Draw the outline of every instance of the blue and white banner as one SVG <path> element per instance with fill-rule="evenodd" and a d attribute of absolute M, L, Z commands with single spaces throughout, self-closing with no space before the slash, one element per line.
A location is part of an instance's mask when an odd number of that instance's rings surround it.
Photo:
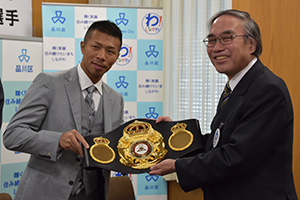
<path fill-rule="evenodd" d="M 109 85 L 123 96 L 125 101 L 124 118 L 127 121 L 137 118 L 149 118 L 156 119 L 163 111 L 163 36 L 163 10 L 159 8 L 141 8 L 119 7 L 104 7 L 97 5 L 82 5 L 43 3 L 42 7 L 43 23 L 43 70 L 49 72 L 68 69 L 76 65 L 81 62 L 82 57 L 80 49 L 80 43 L 83 39 L 85 33 L 88 28 L 94 21 L 107 19 L 117 23 L 123 34 L 123 43 L 118 60 L 107 74 L 103 78 Z M 167 183 L 162 177 L 145 174 L 129 175 L 132 180 L 137 200 L 148 200 L 152 199 L 163 200 L 167 200 Z M 114 172 L 111 176 L 119 176 L 119 172 Z"/>
<path fill-rule="evenodd" d="M 3 118 L 3 122 L 1 132 L 3 133 L 8 123 L 17 110 L 19 105 L 32 81 L 38 73 L 42 72 L 42 39 L 38 38 L 10 37 L 0 36 L 0 74 L 4 90 L 5 100 L 4 99 Z M 0 157 L 1 168 L 0 172 L 1 182 L 0 192 L 8 193 L 13 197 L 19 184 L 20 179 L 27 164 L 29 158 L 28 154 L 17 152 L 7 150 L 3 145 L 2 138 L 2 133 L 1 136 L 1 159 Z"/>

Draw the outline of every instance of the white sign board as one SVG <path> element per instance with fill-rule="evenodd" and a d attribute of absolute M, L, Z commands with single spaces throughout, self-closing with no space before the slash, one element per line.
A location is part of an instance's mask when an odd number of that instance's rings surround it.
<path fill-rule="evenodd" d="M 32 37 L 32 0 L 1 0 L 0 7 L 0 34 L 5 35 L 23 36 Z"/>

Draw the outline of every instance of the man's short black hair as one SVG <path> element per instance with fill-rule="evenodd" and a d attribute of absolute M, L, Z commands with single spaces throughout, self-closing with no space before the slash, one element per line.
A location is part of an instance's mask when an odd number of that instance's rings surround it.
<path fill-rule="evenodd" d="M 91 25 L 88 29 L 84 37 L 84 43 L 86 43 L 89 38 L 94 31 L 96 30 L 102 33 L 104 33 L 117 38 L 120 40 L 120 49 L 122 45 L 122 33 L 119 27 L 114 23 L 108 20 L 102 20 L 100 21 L 96 21 L 92 24 Z"/>

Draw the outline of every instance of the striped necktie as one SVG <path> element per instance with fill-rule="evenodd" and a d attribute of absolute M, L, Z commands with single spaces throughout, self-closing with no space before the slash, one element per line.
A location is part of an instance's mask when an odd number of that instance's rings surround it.
<path fill-rule="evenodd" d="M 93 93 L 95 89 L 95 86 L 93 85 L 91 86 L 86 89 L 87 93 L 86 97 L 85 98 L 85 102 L 87 106 L 88 112 L 89 122 L 89 126 L 91 125 L 93 120 L 95 116 L 95 107 L 93 99 Z"/>
<path fill-rule="evenodd" d="M 229 83 L 229 81 L 228 81 L 225 86 L 224 89 L 224 90 L 221 96 L 221 102 L 220 100 L 221 104 L 221 108 L 226 104 L 227 100 L 228 100 L 231 93 L 231 89 Z"/>

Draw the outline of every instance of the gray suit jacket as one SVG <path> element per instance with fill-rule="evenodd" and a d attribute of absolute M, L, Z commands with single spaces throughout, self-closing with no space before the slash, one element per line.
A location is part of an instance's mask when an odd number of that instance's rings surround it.
<path fill-rule="evenodd" d="M 81 103 L 83 96 L 81 91 L 76 67 L 69 70 L 50 74 L 42 73 L 37 76 L 28 90 L 21 103 L 18 110 L 9 123 L 3 136 L 3 140 L 5 147 L 11 150 L 23 152 L 31 154 L 30 159 L 21 179 L 21 181 L 15 196 L 15 200 L 21 199 L 25 200 L 44 199 L 42 200 L 68 199 L 72 189 L 72 183 L 76 178 L 80 166 L 78 163 L 78 156 L 73 152 L 66 150 L 58 151 L 59 141 L 61 135 L 65 132 L 75 129 L 80 133 L 82 128 L 81 123 Z M 124 102 L 122 96 L 103 82 L 104 120 L 104 132 L 110 131 L 116 128 L 123 123 L 123 112 Z M 109 176 L 109 171 L 104 171 L 106 190 L 107 193 L 107 187 Z M 96 177 L 89 177 L 91 185 L 97 183 Z M 89 190 L 92 186 L 87 185 L 85 190 Z"/>

